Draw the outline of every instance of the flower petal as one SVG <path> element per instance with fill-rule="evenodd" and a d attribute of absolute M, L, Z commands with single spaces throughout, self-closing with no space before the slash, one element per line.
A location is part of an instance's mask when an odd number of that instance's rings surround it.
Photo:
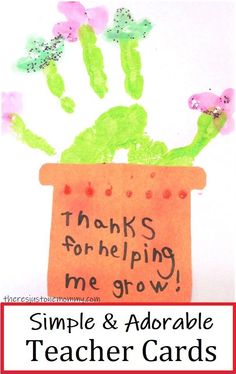
<path fill-rule="evenodd" d="M 4 134 L 8 132 L 10 128 L 11 122 L 11 115 L 15 113 L 19 114 L 22 110 L 22 96 L 19 92 L 14 92 L 4 93 L 6 92 L 2 93 L 2 125 L 1 130 L 2 134 Z"/>
<path fill-rule="evenodd" d="M 22 96 L 20 93 L 16 92 L 10 92 L 8 93 L 2 93 L 2 113 L 5 114 L 20 113 L 22 110 Z"/>
<path fill-rule="evenodd" d="M 23 72 L 27 72 L 29 73 L 33 72 L 37 72 L 43 69 L 44 63 L 46 65 L 44 56 L 41 58 L 40 54 L 37 58 L 24 57 L 18 60 L 16 65 L 19 70 Z"/>
<path fill-rule="evenodd" d="M 217 107 L 220 99 L 216 94 L 209 92 L 202 92 L 204 93 L 195 94 L 190 97 L 188 101 L 188 104 L 191 109 L 195 109 L 199 110 L 203 112 L 213 107 Z"/>
<path fill-rule="evenodd" d="M 94 29 L 95 33 L 99 33 L 103 32 L 108 23 L 109 15 L 108 17 L 108 12 L 105 7 L 97 7 L 95 8 L 87 9 L 88 24 Z"/>
<path fill-rule="evenodd" d="M 221 96 L 220 97 L 220 105 L 224 111 L 228 114 L 232 114 L 234 111 L 234 89 L 230 88 L 229 88 L 225 90 L 224 90 Z"/>
<path fill-rule="evenodd" d="M 60 35 L 65 39 L 70 42 L 74 42 L 77 41 L 78 37 L 78 34 L 77 36 L 79 26 L 76 22 L 72 21 L 67 21 L 69 22 L 61 22 L 56 24 L 53 29 L 53 33 L 55 36 L 59 36 Z"/>
<path fill-rule="evenodd" d="M 86 11 L 82 4 L 78 2 L 74 1 L 70 1 L 68 2 L 59 2 L 58 5 L 58 10 L 65 15 L 65 16 L 69 21 L 73 21 L 78 23 L 79 25 L 85 23 L 87 19 L 86 12 Z"/>
<path fill-rule="evenodd" d="M 226 135 L 233 131 L 235 127 L 234 119 L 231 117 L 227 119 L 227 121 L 221 130 L 220 129 L 221 134 Z"/>

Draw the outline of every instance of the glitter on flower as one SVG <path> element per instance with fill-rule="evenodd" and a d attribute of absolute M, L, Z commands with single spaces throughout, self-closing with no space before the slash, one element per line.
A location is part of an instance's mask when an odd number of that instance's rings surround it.
<path fill-rule="evenodd" d="M 229 89 L 224 90 L 220 97 L 212 92 L 205 92 L 193 95 L 189 98 L 188 103 L 189 107 L 194 110 L 199 110 L 204 113 L 211 115 L 214 120 L 217 124 L 217 120 L 224 112 L 227 117 L 227 120 L 223 128 L 219 131 L 223 134 L 227 134 L 233 131 L 234 127 L 234 120 L 232 116 L 234 111 L 234 90 L 231 88 L 227 88 Z"/>
<path fill-rule="evenodd" d="M 78 40 L 78 31 L 81 25 L 90 25 L 96 34 L 103 32 L 108 22 L 108 14 L 107 10 L 103 7 L 98 7 L 87 9 L 80 3 L 75 1 L 71 1 L 69 2 L 59 2 L 58 6 L 58 10 L 66 16 L 67 21 L 58 23 L 53 27 L 53 32 L 56 37 L 61 36 L 65 39 L 70 42 L 74 42 Z"/>
<path fill-rule="evenodd" d="M 58 36 L 47 42 L 42 38 L 35 38 L 29 40 L 26 47 L 28 52 L 27 56 L 22 58 L 18 60 L 17 65 L 18 69 L 22 71 L 28 72 L 36 72 L 42 70 L 48 66 L 51 61 L 58 61 L 61 57 L 63 53 L 64 49 L 64 41 L 62 37 Z"/>

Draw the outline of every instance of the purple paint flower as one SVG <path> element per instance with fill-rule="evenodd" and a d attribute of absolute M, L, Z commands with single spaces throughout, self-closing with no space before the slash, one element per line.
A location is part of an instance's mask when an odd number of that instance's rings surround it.
<path fill-rule="evenodd" d="M 78 31 L 81 25 L 86 24 L 92 27 L 95 33 L 101 33 L 105 28 L 108 22 L 108 14 L 107 10 L 103 7 L 98 7 L 87 9 L 80 3 L 75 1 L 71 1 L 67 2 L 58 2 L 58 10 L 65 15 L 68 21 L 58 23 L 54 26 L 53 31 L 54 35 L 57 36 L 62 35 L 68 42 L 73 42 L 77 41 L 78 37 Z"/>
<path fill-rule="evenodd" d="M 20 93 L 16 92 L 11 92 L 7 93 L 3 92 L 2 95 L 2 126 L 1 131 L 2 129 L 2 134 L 5 134 L 9 132 L 11 124 L 12 115 L 21 113 L 22 109 L 22 96 Z"/>
<path fill-rule="evenodd" d="M 225 113 L 227 117 L 227 120 L 223 128 L 219 131 L 223 134 L 227 134 L 233 131 L 234 127 L 234 120 L 232 116 L 234 111 L 234 90 L 231 88 L 227 88 L 229 89 L 224 90 L 220 97 L 215 94 L 210 92 L 204 92 L 199 94 L 195 94 L 190 97 L 188 101 L 188 104 L 190 108 L 195 110 L 199 110 L 204 113 L 209 114 L 215 119 L 219 117 L 221 113 Z"/>

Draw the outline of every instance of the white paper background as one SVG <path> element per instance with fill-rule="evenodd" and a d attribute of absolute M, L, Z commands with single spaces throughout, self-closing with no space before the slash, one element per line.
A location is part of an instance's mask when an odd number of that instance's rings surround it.
<path fill-rule="evenodd" d="M 88 7 L 107 3 L 111 16 L 117 7 L 129 7 L 137 18 L 148 17 L 154 22 L 155 27 L 149 38 L 140 44 L 145 80 L 145 92 L 140 102 L 148 112 L 148 132 L 153 138 L 165 141 L 170 149 L 190 142 L 196 131 L 196 123 L 199 113 L 191 111 L 187 105 L 187 98 L 194 93 L 211 90 L 219 95 L 225 88 L 235 87 L 235 28 L 235 2 L 218 1 L 214 2 L 126 0 L 104 1 L 86 1 Z M 14 64 L 19 57 L 23 56 L 27 36 L 36 35 L 50 38 L 52 26 L 63 18 L 56 9 L 57 0 L 46 1 L 16 0 L 9 2 L 1 1 L 1 91 L 22 91 L 24 102 L 23 118 L 30 128 L 47 139 L 59 152 L 70 145 L 74 137 L 84 128 L 92 125 L 95 119 L 104 111 L 115 105 L 131 105 L 132 101 L 125 93 L 123 87 L 123 76 L 120 65 L 118 48 L 99 39 L 105 58 L 105 68 L 109 78 L 109 93 L 104 100 L 99 100 L 89 87 L 87 74 L 83 65 L 81 49 L 77 43 L 67 43 L 64 57 L 58 67 L 65 80 L 68 95 L 77 100 L 77 109 L 74 117 L 61 111 L 58 101 L 49 93 L 42 74 L 25 75 L 16 71 Z M 34 151 L 19 143 L 11 134 L 1 138 L 0 155 L 1 195 L 1 239 L 0 243 L 1 257 L 1 299 L 6 295 L 17 296 L 46 295 L 47 264 L 51 215 L 52 188 L 41 186 L 38 180 L 38 170 L 44 162 L 57 162 L 58 157 L 49 158 L 39 151 Z M 202 192 L 194 191 L 192 197 L 193 301 L 233 301 L 235 233 L 236 186 L 235 169 L 235 132 L 227 136 L 219 135 L 197 158 L 195 165 L 203 167 L 207 174 L 207 186 Z M 125 161 L 125 152 L 119 152 L 116 161 Z"/>

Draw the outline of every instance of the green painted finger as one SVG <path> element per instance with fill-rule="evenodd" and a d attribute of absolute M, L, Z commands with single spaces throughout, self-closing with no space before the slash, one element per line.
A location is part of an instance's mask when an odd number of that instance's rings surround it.
<path fill-rule="evenodd" d="M 207 145 L 211 140 L 217 136 L 221 129 L 224 125 L 227 119 L 224 113 L 215 121 L 210 115 L 203 113 L 198 120 L 198 131 L 191 144 L 187 146 L 174 149 L 167 153 L 158 163 L 158 165 L 167 166 L 192 166 L 195 158 Z"/>
<path fill-rule="evenodd" d="M 80 27 L 78 34 L 79 36 L 80 42 L 82 46 L 83 50 L 83 55 L 84 63 L 86 67 L 90 80 L 90 84 L 95 93 L 102 99 L 108 91 L 107 82 L 107 77 L 104 71 L 104 61 L 102 53 L 100 48 L 96 46 L 97 39 L 95 34 L 92 28 L 88 25 L 84 25 Z"/>
<path fill-rule="evenodd" d="M 51 93 L 62 100 L 60 100 L 61 106 L 65 112 L 69 113 L 73 113 L 75 108 L 75 104 L 73 100 L 71 98 L 67 97 L 62 97 L 65 91 L 65 86 L 64 81 L 61 75 L 57 72 L 57 67 L 54 61 L 51 61 L 49 65 L 44 69 L 44 73 L 46 77 L 48 87 Z"/>
<path fill-rule="evenodd" d="M 127 93 L 133 98 L 137 100 L 142 96 L 144 81 L 141 71 L 142 66 L 141 62 L 141 58 L 140 54 L 137 49 L 138 47 L 138 41 L 134 40 L 129 40 L 120 42 L 121 58 L 121 63 L 123 70 L 125 74 L 125 88 Z"/>
<path fill-rule="evenodd" d="M 127 93 L 133 98 L 137 100 L 141 97 L 143 92 L 144 80 L 141 71 L 142 66 L 141 63 L 141 56 L 137 49 L 139 40 L 146 38 L 154 26 L 152 24 L 148 19 L 143 19 L 139 21 L 135 21 L 129 9 L 121 8 L 116 11 L 114 18 L 114 26 L 106 30 L 105 35 L 108 41 L 116 42 L 120 46 L 121 54 L 121 62 L 123 70 L 125 74 L 125 88 Z"/>
<path fill-rule="evenodd" d="M 53 95 L 59 98 L 62 96 L 65 90 L 64 80 L 63 79 L 60 74 L 56 73 L 49 73 L 51 74 L 47 74 L 46 78 L 47 80 L 47 84 L 50 91 Z"/>
<path fill-rule="evenodd" d="M 31 130 L 27 129 L 22 119 L 19 115 L 15 114 L 13 114 L 11 120 L 12 124 L 11 128 L 17 136 L 20 141 L 26 144 L 30 147 L 36 149 L 38 149 L 46 153 L 47 155 L 52 156 L 56 154 L 56 152 L 54 148 L 43 138 L 33 133 Z"/>

